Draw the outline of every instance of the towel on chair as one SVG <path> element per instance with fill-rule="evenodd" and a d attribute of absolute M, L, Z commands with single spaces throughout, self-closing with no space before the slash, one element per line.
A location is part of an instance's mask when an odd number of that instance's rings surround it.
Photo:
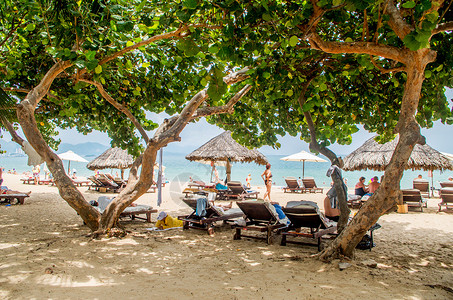
<path fill-rule="evenodd" d="M 202 217 L 206 215 L 207 199 L 205 198 L 199 198 L 197 199 L 196 214 L 197 216 Z"/>

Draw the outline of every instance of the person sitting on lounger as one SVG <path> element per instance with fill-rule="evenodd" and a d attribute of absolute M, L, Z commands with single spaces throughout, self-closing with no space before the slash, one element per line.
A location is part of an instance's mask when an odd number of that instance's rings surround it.
<path fill-rule="evenodd" d="M 165 212 L 161 211 L 158 216 L 157 219 L 158 220 L 155 225 L 157 228 L 161 230 L 169 228 L 178 227 L 182 227 L 183 225 L 183 221 L 172 217 Z"/>
<path fill-rule="evenodd" d="M 355 195 L 358 195 L 363 196 L 368 192 L 368 188 L 364 185 L 365 179 L 365 177 L 360 177 L 359 181 L 355 186 Z"/>
<path fill-rule="evenodd" d="M 372 180 L 368 187 L 368 191 L 370 195 L 371 195 L 377 190 L 380 185 L 380 184 L 378 180 L 379 180 L 377 176 L 374 176 L 372 179 Z"/>

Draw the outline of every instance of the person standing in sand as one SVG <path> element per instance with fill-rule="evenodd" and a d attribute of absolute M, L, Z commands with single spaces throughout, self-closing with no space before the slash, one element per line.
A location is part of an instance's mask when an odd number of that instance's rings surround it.
<path fill-rule="evenodd" d="M 264 195 L 263 199 L 266 200 L 266 195 L 268 198 L 270 202 L 271 200 L 270 196 L 272 184 L 272 174 L 270 169 L 271 167 L 272 166 L 268 163 L 266 166 L 266 170 L 261 174 L 261 176 L 263 179 L 266 187 L 266 191 Z"/>
<path fill-rule="evenodd" d="M 251 174 L 248 174 L 247 178 L 246 179 L 246 186 L 247 188 L 251 188 Z"/>

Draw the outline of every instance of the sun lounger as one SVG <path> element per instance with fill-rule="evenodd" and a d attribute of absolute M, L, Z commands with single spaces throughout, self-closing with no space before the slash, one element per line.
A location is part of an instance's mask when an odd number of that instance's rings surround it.
<path fill-rule="evenodd" d="M 0 194 L 0 202 L 4 203 L 3 202 L 11 204 L 24 204 L 25 198 L 29 197 L 29 195 L 20 193 L 21 194 Z"/>
<path fill-rule="evenodd" d="M 359 195 L 356 195 L 348 194 L 348 199 L 347 201 L 348 207 L 353 208 L 360 208 L 365 201 L 362 201 L 361 198 L 363 198 Z"/>
<path fill-rule="evenodd" d="M 408 207 L 420 207 L 421 211 L 422 213 L 423 211 L 423 207 L 427 208 L 427 204 L 426 199 L 423 198 L 419 189 L 405 189 L 403 191 L 402 189 L 403 197 L 403 203 L 408 205 Z"/>
<path fill-rule="evenodd" d="M 438 212 L 440 212 L 443 205 L 446 209 L 453 208 L 453 187 L 446 187 L 440 189 L 440 196 L 442 200 L 442 201 L 438 204 L 439 208 Z"/>
<path fill-rule="evenodd" d="M 442 188 L 453 188 L 453 181 L 448 181 L 444 182 L 440 182 L 441 189 Z"/>
<path fill-rule="evenodd" d="M 30 177 L 26 178 L 21 178 L 20 181 L 22 181 L 24 185 L 25 184 L 34 184 L 34 177 Z"/>
<path fill-rule="evenodd" d="M 240 209 L 234 208 L 224 211 L 214 206 L 207 202 L 206 210 L 206 214 L 203 216 L 199 216 L 196 214 L 197 206 L 197 199 L 191 198 L 193 199 L 183 199 L 183 202 L 193 209 L 193 211 L 190 215 L 178 216 L 178 220 L 179 219 L 183 221 L 183 229 L 187 229 L 191 228 L 195 229 L 206 230 L 210 235 L 214 235 L 214 223 L 219 221 L 223 221 L 223 223 L 232 222 L 236 219 L 242 217 L 243 213 Z"/>
<path fill-rule="evenodd" d="M 285 193 L 289 192 L 296 193 L 303 193 L 307 190 L 305 188 L 300 186 L 296 178 L 294 177 L 286 177 L 285 180 L 287 187 L 283 188 L 283 189 Z"/>
<path fill-rule="evenodd" d="M 305 190 L 311 193 L 315 193 L 318 192 L 322 193 L 323 191 L 323 189 L 322 188 L 318 188 L 314 179 L 315 178 L 311 178 L 307 177 L 305 178 L 302 179 L 302 180 Z"/>
<path fill-rule="evenodd" d="M 335 233 L 337 228 L 335 222 L 331 222 L 320 212 L 316 203 L 309 201 L 299 201 L 299 203 L 290 202 L 283 210 L 291 223 L 287 228 L 287 231 L 282 232 L 282 236 L 281 245 L 284 246 L 288 243 L 307 244 L 296 241 L 288 241 L 286 236 L 301 237 L 306 237 L 314 239 L 317 241 L 318 251 L 321 251 L 321 238 L 325 235 Z M 308 233 L 298 229 L 304 229 L 302 228 L 309 229 Z"/>
<path fill-rule="evenodd" d="M 247 201 L 237 202 L 237 204 L 244 214 L 245 223 L 244 225 L 238 224 L 233 226 L 236 230 L 234 236 L 234 240 L 238 240 L 244 237 L 259 239 L 265 239 L 268 244 L 272 243 L 274 234 L 279 232 L 282 228 L 286 227 L 286 224 L 282 224 L 279 219 L 274 207 L 268 202 L 252 200 Z M 265 237 L 253 235 L 246 235 L 242 234 L 242 230 L 263 232 L 267 232 Z"/>
<path fill-rule="evenodd" d="M 110 179 L 104 174 L 99 174 L 98 178 L 96 178 L 103 186 L 99 188 L 99 191 L 102 192 L 119 192 L 119 191 L 121 187 L 116 184 L 115 182 Z"/>
<path fill-rule="evenodd" d="M 91 181 L 90 180 L 76 179 L 72 179 L 72 180 L 74 184 L 75 185 L 80 187 L 84 186 L 88 186 L 89 185 Z"/>
<path fill-rule="evenodd" d="M 413 189 L 418 189 L 421 193 L 422 195 L 426 195 L 429 199 L 429 181 L 425 179 L 414 179 L 413 182 Z"/>
<path fill-rule="evenodd" d="M 130 217 L 133 221 L 135 218 L 144 220 L 149 223 L 151 222 L 151 214 L 153 213 L 157 213 L 157 209 L 153 209 L 151 206 L 143 205 L 138 205 L 134 206 L 130 206 L 125 209 L 120 215 L 120 219 L 122 217 Z M 97 199 L 98 204 L 97 208 L 102 214 L 104 211 L 108 205 L 108 204 L 113 200 L 105 196 L 102 196 Z M 143 214 L 147 215 L 145 216 L 147 217 L 139 217 L 141 216 L 138 216 Z"/>
<path fill-rule="evenodd" d="M 257 199 L 259 194 L 259 192 L 250 190 L 245 190 L 241 182 L 237 181 L 231 181 L 227 183 L 227 185 L 229 190 L 226 195 L 227 199 L 237 199 L 244 200 L 248 198 L 253 198 Z"/>

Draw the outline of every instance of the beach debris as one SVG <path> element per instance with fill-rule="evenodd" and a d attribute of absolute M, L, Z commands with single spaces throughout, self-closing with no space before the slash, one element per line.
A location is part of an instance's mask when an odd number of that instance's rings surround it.
<path fill-rule="evenodd" d="M 352 266 L 350 263 L 344 262 L 340 262 L 338 265 L 338 266 L 340 270 L 341 271 L 342 271 Z"/>
<path fill-rule="evenodd" d="M 53 274 L 53 272 L 54 272 L 52 268 L 48 267 L 45 269 L 45 274 Z"/>
<path fill-rule="evenodd" d="M 361 263 L 366 266 L 372 268 L 376 268 L 377 266 L 377 262 L 375 260 L 371 259 L 368 259 L 361 262 Z"/>

